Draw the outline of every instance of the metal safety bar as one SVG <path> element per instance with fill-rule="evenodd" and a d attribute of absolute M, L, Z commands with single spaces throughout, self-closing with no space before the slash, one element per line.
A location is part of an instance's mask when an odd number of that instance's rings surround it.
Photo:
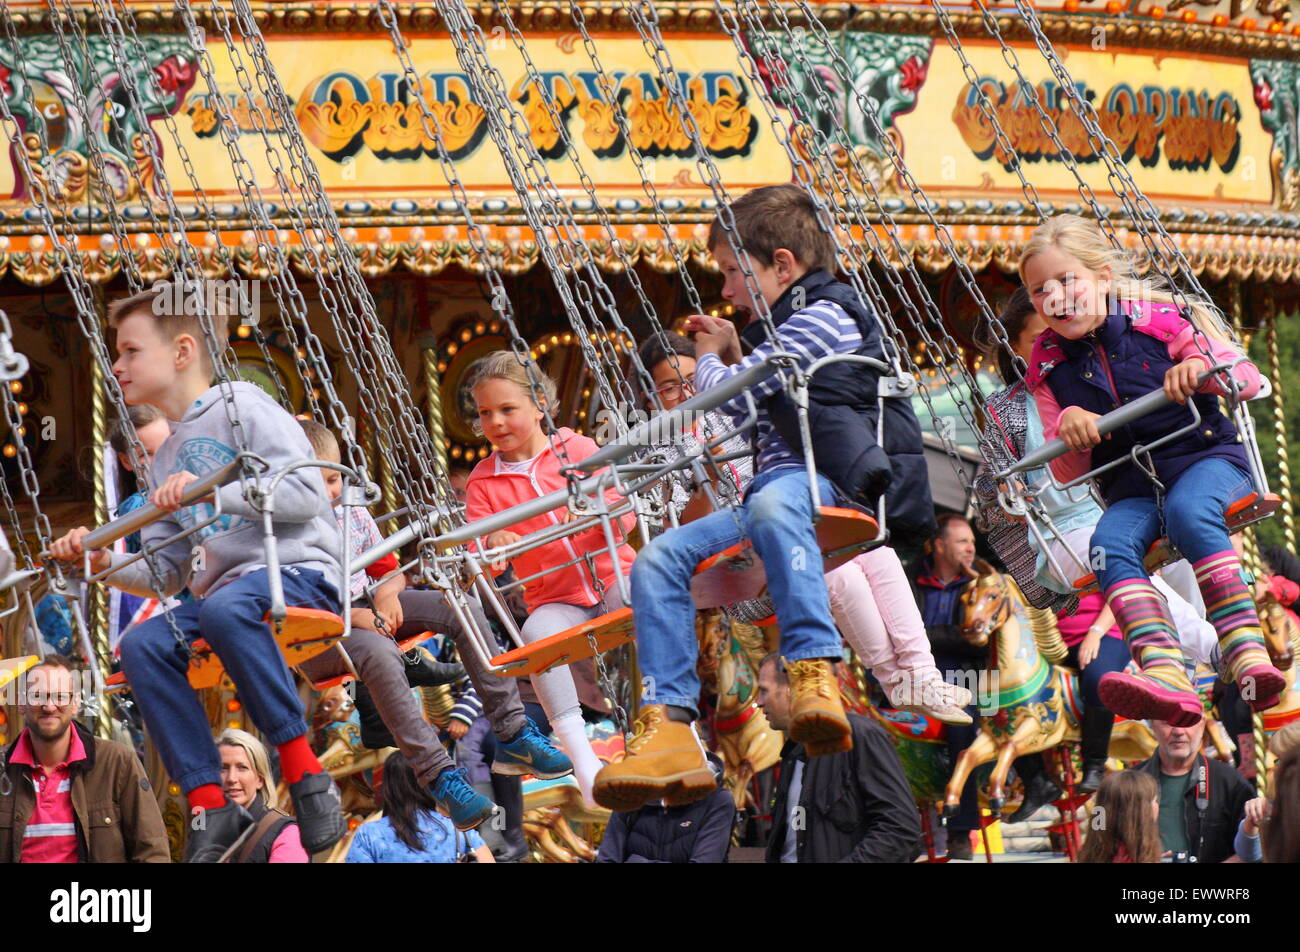
<path fill-rule="evenodd" d="M 821 504 L 810 426 L 808 420 L 808 385 L 814 375 L 825 366 L 835 363 L 855 363 L 868 366 L 881 372 L 877 393 L 878 409 L 876 443 L 883 448 L 884 400 L 909 396 L 906 381 L 910 380 L 912 392 L 916 385 L 910 375 L 894 376 L 894 367 L 877 358 L 852 354 L 835 354 L 816 360 L 806 371 L 792 375 L 792 399 L 796 407 L 809 482 L 814 526 L 820 520 Z M 878 528 L 876 538 L 882 542 L 887 538 L 886 513 L 886 498 L 883 492 L 877 501 L 875 516 Z"/>
<path fill-rule="evenodd" d="M 1162 389 L 1152 391 L 1128 404 L 1097 418 L 1096 425 L 1099 434 L 1103 436 L 1163 408 L 1173 402 Z M 996 474 L 996 479 L 1005 479 L 1011 475 L 1043 467 L 1071 451 L 1062 439 L 1057 438 L 1027 454 L 1010 467 Z M 1233 368 L 1245 358 L 1233 362 L 1217 365 L 1201 375 L 1198 380 L 1198 389 L 1209 379 L 1219 373 Z M 1071 485 L 1090 478 L 1129 457 L 1124 457 L 1071 482 Z M 1175 433 L 1166 436 L 1149 447 L 1137 447 L 1134 452 L 1142 452 L 1162 443 L 1190 429 L 1186 426 Z M 1189 398 L 1187 405 L 1195 417 L 1193 428 L 1200 418 L 1194 403 Z M 1240 384 L 1234 380 L 1234 386 L 1240 388 Z"/>
<path fill-rule="evenodd" d="M 150 503 L 123 516 L 117 518 L 93 530 L 83 538 L 82 545 L 86 550 L 107 548 L 117 541 L 169 515 L 168 511 Z M 242 465 L 242 459 L 249 458 L 251 454 L 240 454 L 230 463 L 208 474 L 189 486 L 180 499 L 180 507 L 192 505 L 235 477 Z"/>

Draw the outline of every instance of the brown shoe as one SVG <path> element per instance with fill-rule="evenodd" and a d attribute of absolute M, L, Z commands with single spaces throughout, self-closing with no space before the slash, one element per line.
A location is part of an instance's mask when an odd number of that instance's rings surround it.
<path fill-rule="evenodd" d="M 852 750 L 851 728 L 840 701 L 838 685 L 831 662 L 823 659 L 807 659 L 788 664 L 787 671 L 791 688 L 791 713 L 788 734 L 791 740 L 804 744 L 809 756 L 822 756 Z"/>
<path fill-rule="evenodd" d="M 594 780 L 593 797 L 599 805 L 614 811 L 628 811 L 638 809 L 648 803 L 664 800 L 671 806 L 683 805 L 704 798 L 716 789 L 716 782 L 706 759 L 704 749 L 691 725 L 670 720 L 663 705 L 650 705 L 642 709 L 635 722 L 634 735 L 627 745 L 627 757 L 601 769 Z"/>

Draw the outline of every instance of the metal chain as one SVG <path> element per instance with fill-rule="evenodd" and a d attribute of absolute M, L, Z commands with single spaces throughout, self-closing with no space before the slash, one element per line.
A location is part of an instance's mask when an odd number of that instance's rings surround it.
<path fill-rule="evenodd" d="M 663 329 L 656 310 L 646 293 L 631 257 L 626 251 L 582 161 L 565 122 L 529 52 L 524 38 L 511 17 L 508 3 L 503 0 L 493 0 L 498 18 L 504 23 L 524 63 L 527 77 L 547 111 L 548 118 L 556 129 L 566 152 L 578 176 L 591 208 L 604 232 L 609 246 L 619 260 L 646 319 L 657 333 L 662 333 Z M 647 399 L 658 412 L 664 409 L 648 368 L 643 363 L 633 334 L 625 322 L 607 287 L 605 296 L 611 306 L 604 310 L 631 344 L 632 363 Z M 566 231 L 585 247 L 580 231 L 543 163 L 537 164 L 545 178 L 549 195 L 559 200 L 555 206 L 564 211 Z M 604 285 L 603 277 L 588 253 L 584 258 L 584 268 L 594 281 Z M 668 350 L 667 355 L 673 369 L 680 374 L 675 352 Z M 635 405 L 635 397 L 628 388 L 629 409 Z"/>
<path fill-rule="evenodd" d="M 87 142 L 106 202 L 108 222 L 118 248 L 122 271 L 133 293 L 144 289 L 139 266 L 131 249 L 123 218 L 105 170 L 103 152 L 98 140 L 99 123 L 90 116 L 88 103 L 79 81 L 71 82 L 75 106 L 82 116 L 87 130 Z M 54 0 L 46 0 L 51 8 L 50 20 L 54 27 L 61 52 L 70 66 L 76 61 L 62 26 L 62 19 L 66 17 L 77 40 L 82 64 L 93 64 L 94 58 L 80 21 L 68 0 L 60 0 L 61 12 L 54 9 Z M 215 255 L 223 272 L 228 269 L 233 273 L 229 253 L 221 239 L 221 231 L 216 222 L 204 191 L 191 164 L 185 163 L 196 204 L 203 213 L 210 233 L 215 239 Z M 266 339 L 257 323 L 252 323 L 251 331 L 274 383 L 282 405 L 291 409 L 291 401 L 276 362 L 272 359 Z M 149 217 L 154 235 L 167 236 L 156 215 L 151 197 L 137 167 L 131 164 L 130 171 Z M 184 152 L 185 145 L 173 120 L 168 126 L 179 154 Z M 163 240 L 163 255 L 174 271 L 176 258 L 174 248 Z M 122 427 L 135 442 L 134 426 L 119 412 Z M 150 78 L 156 94 L 161 92 L 151 74 Z M 237 371 L 237 362 L 232 361 L 232 367 Z"/>
<path fill-rule="evenodd" d="M 776 334 L 771 312 L 756 279 L 751 258 L 737 232 L 730 196 L 715 162 L 711 158 L 698 121 L 685 96 L 686 85 L 676 70 L 660 32 L 658 14 L 652 0 L 620 0 L 620 6 L 625 9 L 658 73 L 662 92 L 668 96 L 676 115 L 694 148 L 696 166 L 709 187 L 717 206 L 717 221 L 735 258 L 754 308 L 755 316 L 762 324 L 767 340 L 775 340 Z M 791 386 L 793 377 L 780 367 L 777 372 L 784 385 Z"/>
<path fill-rule="evenodd" d="M 882 273 L 911 319 L 936 367 L 942 374 L 959 413 L 976 435 L 982 432 L 978 419 L 963 395 L 963 387 L 952 375 L 950 366 L 956 364 L 968 379 L 965 386 L 983 410 L 983 400 L 978 385 L 967 372 L 955 342 L 945 327 L 941 313 L 929 292 L 910 253 L 903 245 L 897 225 L 844 133 L 836 127 L 835 132 L 869 198 L 891 244 L 894 254 L 908 277 L 911 290 L 904 288 L 889 260 L 889 255 L 879 241 L 856 191 L 827 155 L 822 156 L 823 172 L 838 182 L 839 190 L 853 209 L 864 236 L 882 264 Z M 850 76 L 851 72 L 823 27 L 820 40 L 838 60 L 835 64 L 842 78 Z M 875 131 L 883 141 L 890 142 L 879 122 L 872 103 L 855 90 L 864 113 L 875 122 Z M 771 73 L 797 95 L 782 61 L 768 58 Z M 945 439 L 945 447 L 964 488 L 969 493 L 971 486 L 965 467 L 957 464 L 954 447 Z M 927 388 L 923 387 L 919 391 L 939 431 L 943 432 Z M 913 192 L 914 204 L 928 209 L 929 199 L 916 187 Z M 834 108 L 824 87 L 818 87 L 819 104 L 824 108 Z M 795 45 L 795 51 L 806 70 L 811 68 L 802 45 Z M 926 312 L 925 320 L 916 309 L 915 301 L 920 301 Z M 896 152 L 891 158 L 896 168 L 903 166 Z M 961 265 L 960 255 L 949 249 L 955 264 Z M 759 29 L 756 36 L 765 36 L 767 31 Z M 976 298 L 983 300 L 976 285 Z M 937 331 L 937 337 L 930 332 L 931 327 Z M 844 80 L 849 89 L 854 84 Z M 866 262 L 859 266 L 866 272 Z"/>
<path fill-rule="evenodd" d="M 300 223 L 305 252 L 318 275 L 322 299 L 350 369 L 359 378 L 377 383 L 380 391 L 377 396 L 368 385 L 358 388 L 362 404 L 370 415 L 381 451 L 392 463 L 391 470 L 405 499 L 434 504 L 435 520 L 427 506 L 414 506 L 407 517 L 419 522 L 427 538 L 437 534 L 437 525 L 453 526 L 460 520 L 445 470 L 433 474 L 425 464 L 426 459 L 441 471 L 442 464 L 424 425 L 418 420 L 406 381 L 363 278 L 352 249 L 340 233 L 338 221 L 281 84 L 267 54 L 265 43 L 247 0 L 234 0 L 233 7 L 244 44 L 256 64 L 254 75 L 275 120 L 274 125 L 290 157 L 290 174 L 305 199 L 312 224 Z M 336 297 L 332 284 L 335 275 L 340 275 L 347 290 Z M 227 31 L 224 9 L 214 6 L 219 24 Z M 402 451 L 396 454 L 393 439 L 401 443 Z"/>
<path fill-rule="evenodd" d="M 816 209 L 819 220 L 847 266 L 846 272 L 862 304 L 874 314 L 892 348 L 886 349 L 898 377 L 912 376 L 917 370 L 901 328 L 892 319 L 891 310 L 870 268 L 870 256 L 849 234 L 847 243 L 840 241 L 838 225 L 842 219 L 846 225 L 856 220 L 884 270 L 896 297 L 931 346 L 936 346 L 906 289 L 902 287 L 847 175 L 833 160 L 828 150 L 834 144 L 803 116 L 804 97 L 797 91 L 755 4 L 736 5 L 749 27 L 748 42 L 742 37 L 737 20 L 719 3 L 715 3 L 720 22 L 736 44 L 741 63 L 768 114 L 772 128 Z M 764 82 L 750 46 L 762 44 L 761 56 L 769 74 L 789 100 L 791 113 L 818 158 L 818 169 L 814 171 L 795 147 Z M 918 390 L 932 418 L 954 472 L 968 494 L 971 488 L 966 468 L 944 430 L 927 388 L 921 385 Z M 870 189 L 880 214 L 886 214 L 877 192 L 846 139 L 840 142 L 866 188 Z M 938 312 L 909 254 L 899 255 L 915 274 L 914 289 L 937 316 Z M 831 187 L 824 188 L 835 210 L 826 208 L 817 185 L 829 177 L 853 211 L 843 208 Z M 940 365 L 953 393 L 960 399 L 960 391 L 944 363 Z M 824 88 L 818 87 L 823 109 L 830 105 Z M 890 220 L 890 233 L 901 251 L 901 243 Z M 974 416 L 967 411 L 967 422 L 979 433 Z M 940 318 L 934 321 L 942 336 L 947 334 Z M 903 369 L 904 354 L 909 370 Z"/>
<path fill-rule="evenodd" d="M 704 313 L 704 306 L 696 285 L 689 272 L 688 263 L 675 237 L 676 230 L 663 207 L 643 152 L 636 146 L 629 121 L 621 101 L 621 90 L 616 88 L 599 57 L 596 45 L 590 34 L 581 0 L 569 0 L 570 15 L 581 35 L 584 48 L 597 74 L 597 82 L 620 132 L 628 153 L 637 169 L 642 185 L 643 191 L 649 200 L 656 220 L 665 237 L 665 243 L 671 254 L 691 305 L 697 313 Z M 660 344 L 671 354 L 666 338 L 660 338 Z"/>
<path fill-rule="evenodd" d="M 143 100 L 126 49 L 126 35 L 122 23 L 105 0 L 95 0 L 102 32 L 107 37 L 111 54 L 128 97 L 128 104 L 139 127 L 147 132 L 138 138 L 155 170 L 155 180 L 166 207 L 169 224 L 177 228 L 175 236 L 182 276 L 202 287 L 205 276 L 194 249 L 188 239 L 171 184 L 167 176 L 142 105 Z M 256 479 L 252 462 L 247 454 L 248 444 L 246 432 L 235 408 L 235 400 L 230 378 L 229 341 L 218 338 L 212 318 L 207 309 L 206 294 L 196 294 L 197 316 L 216 374 L 224 411 L 232 432 L 232 438 L 242 459 L 240 470 L 240 486 L 251 505 L 255 497 Z M 196 38 L 192 31 L 189 37 L 199 56 L 204 54 L 202 33 Z M 137 57 L 143 53 L 137 38 Z M 151 72 L 148 80 L 155 82 Z"/>
<path fill-rule="evenodd" d="M 74 303 L 74 313 L 94 357 L 103 371 L 103 380 L 111 398 L 124 417 L 126 404 L 116 377 L 112 372 L 112 362 L 100 331 L 98 314 L 74 234 L 70 228 L 67 236 L 58 231 L 49 202 L 58 193 L 52 193 L 44 177 L 37 173 L 20 138 L 20 128 L 4 96 L 0 96 L 0 115 L 19 162 L 19 169 L 32 191 L 33 207 L 37 210 L 57 264 Z M 15 443 L 25 491 L 32 501 L 34 522 L 42 549 L 47 551 L 52 542 L 52 527 L 39 505 L 39 486 L 29 453 L 15 426 Z M 72 598 L 61 564 L 48 558 L 43 564 L 52 591 L 69 600 L 69 609 L 80 632 L 84 635 L 86 629 L 79 602 Z M 17 67 L 14 77 L 25 73 L 22 51 L 8 7 L 0 3 L 0 17 L 15 54 Z M 145 453 L 132 427 L 129 431 L 131 438 L 131 463 L 142 486 L 149 486 L 147 474 L 142 475 Z M 154 555 L 146 554 L 145 559 L 154 593 L 160 602 L 165 602 L 161 573 Z M 171 613 L 165 613 L 172 635 L 187 656 L 191 652 Z M 36 132 L 41 156 L 47 159 L 50 153 L 43 123 L 37 123 Z M 107 659 L 96 659 L 95 676 L 101 678 L 108 663 Z M 72 217 L 63 201 L 63 221 L 71 223 Z"/>

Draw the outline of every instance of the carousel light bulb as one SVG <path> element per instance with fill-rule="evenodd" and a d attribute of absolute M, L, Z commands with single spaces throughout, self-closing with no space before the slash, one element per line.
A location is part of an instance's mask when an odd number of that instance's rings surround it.
<path fill-rule="evenodd" d="M 460 337 L 461 341 L 466 343 L 470 341 L 473 336 L 470 329 L 466 328 L 461 332 Z"/>
<path fill-rule="evenodd" d="M 459 348 L 455 342 L 447 344 L 447 354 L 449 357 L 455 355 Z"/>
<path fill-rule="evenodd" d="M 241 325 L 236 330 L 236 335 L 242 339 L 247 339 L 251 334 L 251 328 L 247 325 Z"/>
<path fill-rule="evenodd" d="M 486 329 L 486 325 L 482 322 L 478 322 L 475 326 L 474 331 L 475 335 L 480 336 L 484 334 Z"/>
<path fill-rule="evenodd" d="M 461 447 L 457 446 L 453 446 L 451 450 L 451 455 L 453 458 L 458 459 L 461 457 L 462 453 Z"/>
<path fill-rule="evenodd" d="M 447 369 L 447 365 L 446 361 L 440 361 L 438 364 L 438 371 L 440 374 L 445 373 Z"/>
<path fill-rule="evenodd" d="M 14 458 L 17 452 L 15 447 L 11 444 L 6 444 L 3 450 L 4 456 L 8 458 Z"/>
<path fill-rule="evenodd" d="M 236 719 L 232 719 L 227 722 L 228 728 L 233 729 L 240 729 L 241 725 L 240 720 Z"/>
<path fill-rule="evenodd" d="M 18 410 L 20 415 L 26 415 L 29 411 L 29 406 L 25 403 L 18 403 Z"/>
<path fill-rule="evenodd" d="M 10 382 L 10 388 L 12 393 L 17 394 L 22 391 L 22 382 L 18 380 Z"/>

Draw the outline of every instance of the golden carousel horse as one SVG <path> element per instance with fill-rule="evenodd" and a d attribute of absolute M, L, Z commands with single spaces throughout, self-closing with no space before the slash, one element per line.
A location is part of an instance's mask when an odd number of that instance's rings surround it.
<path fill-rule="evenodd" d="M 1259 605 L 1261 625 L 1270 659 L 1276 668 L 1284 674 L 1287 685 L 1281 696 L 1279 703 L 1262 714 L 1264 733 L 1268 739 L 1279 730 L 1300 718 L 1300 687 L 1297 683 L 1296 652 L 1300 650 L 1300 629 L 1295 616 L 1280 605 L 1270 591 Z"/>
<path fill-rule="evenodd" d="M 721 612 L 702 612 L 698 617 L 697 630 L 700 646 L 698 672 L 705 689 L 716 693 L 716 711 L 711 727 L 725 766 L 725 784 L 733 795 L 738 809 L 752 806 L 749 785 L 753 777 L 778 763 L 785 736 L 772 728 L 756 702 L 758 665 L 768 650 L 769 629 L 730 620 Z"/>
<path fill-rule="evenodd" d="M 980 727 L 976 740 L 959 756 L 944 793 L 944 813 L 955 814 L 967 778 L 978 766 L 995 760 L 988 788 L 989 805 L 996 814 L 1005 806 L 1005 784 L 1011 764 L 1017 758 L 1079 741 L 1082 704 L 1077 671 L 1059 665 L 1068 652 L 1050 612 L 1026 607 L 1013 581 L 981 561 L 977 566 L 979 573 L 962 595 L 962 635 L 975 646 L 989 645 L 989 662 L 979 681 Z M 1157 746 L 1149 730 L 1141 722 L 1118 720 L 1113 731 L 1109 751 L 1110 756 L 1125 761 L 1146 760 Z"/>

